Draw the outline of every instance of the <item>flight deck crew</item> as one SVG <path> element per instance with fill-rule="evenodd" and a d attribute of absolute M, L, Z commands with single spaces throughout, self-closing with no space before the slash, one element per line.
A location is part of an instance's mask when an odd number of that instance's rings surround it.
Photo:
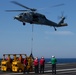
<path fill-rule="evenodd" d="M 24 66 L 24 70 L 23 73 L 25 74 L 26 71 L 27 73 L 27 69 L 28 61 L 26 57 L 23 62 Z"/>
<path fill-rule="evenodd" d="M 41 72 L 44 73 L 44 71 L 45 61 L 44 57 L 41 57 L 40 62 L 40 74 Z"/>
<path fill-rule="evenodd" d="M 23 59 L 21 54 L 20 53 L 19 60 L 22 64 L 22 59 Z"/>
<path fill-rule="evenodd" d="M 57 60 L 56 60 L 55 56 L 52 56 L 51 60 L 52 66 L 52 75 L 53 73 L 56 74 L 56 64 Z"/>
<path fill-rule="evenodd" d="M 37 56 L 34 60 L 34 65 L 35 73 L 39 73 L 39 64 Z"/>

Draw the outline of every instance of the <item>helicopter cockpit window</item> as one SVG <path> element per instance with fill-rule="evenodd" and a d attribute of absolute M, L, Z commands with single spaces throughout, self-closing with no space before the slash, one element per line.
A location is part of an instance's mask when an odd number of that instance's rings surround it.
<path fill-rule="evenodd" d="M 23 13 L 18 14 L 21 15 L 23 15 Z"/>
<path fill-rule="evenodd" d="M 44 16 L 41 17 L 46 19 L 46 17 Z"/>

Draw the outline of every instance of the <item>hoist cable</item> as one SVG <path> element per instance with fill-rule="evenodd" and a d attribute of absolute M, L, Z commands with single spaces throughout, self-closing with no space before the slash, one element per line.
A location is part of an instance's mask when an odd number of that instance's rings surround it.
<path fill-rule="evenodd" d="M 32 33 L 31 44 L 31 53 L 33 50 L 33 24 L 32 26 Z"/>

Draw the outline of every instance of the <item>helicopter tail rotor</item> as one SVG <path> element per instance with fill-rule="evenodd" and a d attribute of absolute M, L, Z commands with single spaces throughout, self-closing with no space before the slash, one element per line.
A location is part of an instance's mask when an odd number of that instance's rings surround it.
<path fill-rule="evenodd" d="M 61 15 L 62 16 L 58 18 L 61 19 L 59 23 L 58 22 L 58 27 L 67 26 L 67 22 L 66 24 L 64 21 L 66 18 L 66 16 L 64 16 L 64 12 L 62 12 Z"/>
<path fill-rule="evenodd" d="M 58 16 L 58 19 L 64 19 L 62 18 L 66 19 L 67 17 L 68 16 L 64 16 L 64 12 L 65 11 L 61 12 L 61 16 Z"/>

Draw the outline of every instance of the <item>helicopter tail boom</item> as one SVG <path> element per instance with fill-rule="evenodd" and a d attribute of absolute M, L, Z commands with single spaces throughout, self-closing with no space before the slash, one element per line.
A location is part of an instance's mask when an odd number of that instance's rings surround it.
<path fill-rule="evenodd" d="M 60 23 L 62 24 L 58 24 L 57 28 L 58 27 L 68 26 L 68 24 L 67 23 Z"/>
<path fill-rule="evenodd" d="M 63 17 L 62 17 L 61 21 L 58 23 L 58 27 L 67 26 L 67 23 L 64 23 L 64 20 L 67 18 Z"/>

